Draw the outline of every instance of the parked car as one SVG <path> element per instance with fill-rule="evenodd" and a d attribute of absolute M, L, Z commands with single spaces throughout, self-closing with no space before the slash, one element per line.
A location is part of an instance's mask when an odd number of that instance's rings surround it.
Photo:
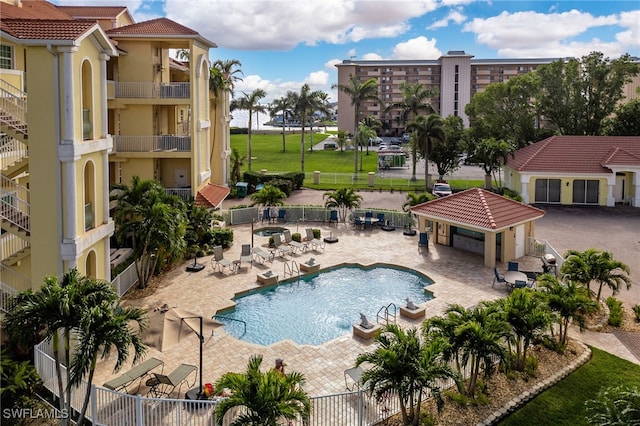
<path fill-rule="evenodd" d="M 382 138 L 378 137 L 371 137 L 373 138 L 369 138 L 368 141 L 370 146 L 376 145 L 380 145 L 383 141 Z"/>
<path fill-rule="evenodd" d="M 403 148 L 398 145 L 389 145 L 387 146 L 381 146 L 379 150 L 380 151 L 386 151 L 401 152 Z"/>
<path fill-rule="evenodd" d="M 442 197 L 447 196 L 452 194 L 451 186 L 447 183 L 439 182 L 435 182 L 432 189 L 432 194 L 436 196 L 437 197 Z"/>

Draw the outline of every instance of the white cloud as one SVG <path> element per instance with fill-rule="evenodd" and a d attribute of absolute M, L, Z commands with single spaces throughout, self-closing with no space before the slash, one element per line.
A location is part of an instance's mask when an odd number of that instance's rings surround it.
<path fill-rule="evenodd" d="M 310 73 L 308 77 L 305 79 L 305 83 L 308 83 L 311 87 L 316 86 L 325 86 L 328 82 L 329 78 L 329 74 L 325 71 L 316 71 Z"/>
<path fill-rule="evenodd" d="M 616 34 L 616 40 L 626 46 L 640 46 L 640 9 L 635 11 L 627 12 L 622 12 L 620 15 L 619 25 L 628 29 L 627 30 Z"/>
<path fill-rule="evenodd" d="M 341 59 L 334 58 L 332 59 L 331 59 L 324 64 L 325 68 L 329 69 L 333 71 L 336 71 L 336 65 L 343 62 L 343 60 Z"/>
<path fill-rule="evenodd" d="M 460 12 L 456 10 L 451 10 L 447 16 L 441 20 L 437 21 L 431 25 L 426 28 L 429 29 L 434 29 L 447 27 L 451 21 L 458 25 L 464 22 L 468 18 Z"/>
<path fill-rule="evenodd" d="M 434 59 L 439 57 L 443 54 L 436 46 L 437 39 L 429 39 L 423 36 L 419 36 L 419 37 L 397 44 L 394 49 L 390 59 L 406 60 L 417 59 Z"/>
<path fill-rule="evenodd" d="M 362 60 L 379 60 L 383 59 L 382 56 L 376 53 L 368 53 L 364 55 L 363 54 Z"/>
<path fill-rule="evenodd" d="M 356 50 L 357 49 L 353 48 L 348 51 L 348 56 L 351 57 L 356 57 Z"/>
<path fill-rule="evenodd" d="M 528 11 L 515 13 L 503 12 L 500 15 L 488 18 L 476 18 L 464 25 L 463 30 L 475 33 L 478 42 L 498 50 L 509 49 L 530 49 L 534 46 L 541 47 L 574 37 L 585 32 L 590 28 L 615 24 L 618 19 L 614 16 L 595 17 L 589 13 L 580 12 L 575 9 L 568 12 L 545 14 Z"/>
<path fill-rule="evenodd" d="M 299 92 L 303 84 L 309 84 L 312 91 L 319 90 L 326 92 L 333 97 L 335 91 L 332 91 L 328 71 L 320 70 L 309 73 L 302 81 L 292 81 L 270 80 L 262 78 L 260 75 L 249 75 L 244 77 L 243 81 L 239 81 L 236 85 L 235 90 L 235 98 L 242 96 L 242 93 L 250 93 L 256 89 L 260 88 L 265 90 L 267 96 L 261 100 L 261 103 L 266 104 L 270 103 L 275 99 L 285 96 L 288 91 Z"/>
<path fill-rule="evenodd" d="M 370 38 L 395 37 L 405 32 L 410 28 L 408 21 L 435 9 L 439 6 L 435 0 L 415 0 L 411 1 L 383 0 L 372 1 L 350 0 L 301 1 L 295 2 L 280 0 L 249 1 L 211 0 L 205 2 L 201 0 L 166 0 L 165 9 L 167 17 L 197 31 L 207 38 L 226 48 L 260 50 L 267 49 L 288 50 L 300 44 L 313 45 L 321 42 L 342 43 Z"/>

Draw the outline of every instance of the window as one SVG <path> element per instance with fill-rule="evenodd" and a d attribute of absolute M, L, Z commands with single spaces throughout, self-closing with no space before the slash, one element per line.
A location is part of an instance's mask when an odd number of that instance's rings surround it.
<path fill-rule="evenodd" d="M 535 203 L 559 203 L 560 201 L 561 179 L 537 179 L 535 182 Z"/>
<path fill-rule="evenodd" d="M 596 180 L 573 180 L 573 204 L 597 204 L 599 197 L 599 182 Z"/>
<path fill-rule="evenodd" d="M 8 45 L 0 44 L 0 69 L 13 69 L 13 47 Z"/>

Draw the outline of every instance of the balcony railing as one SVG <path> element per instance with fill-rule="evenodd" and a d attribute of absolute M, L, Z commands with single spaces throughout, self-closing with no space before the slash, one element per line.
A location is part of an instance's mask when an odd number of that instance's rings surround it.
<path fill-rule="evenodd" d="M 174 195 L 186 201 L 190 200 L 193 196 L 191 192 L 191 188 L 187 188 L 165 188 L 165 193 L 169 195 Z"/>
<path fill-rule="evenodd" d="M 191 152 L 191 136 L 186 136 L 163 135 L 159 136 L 113 136 L 115 152 Z"/>
<path fill-rule="evenodd" d="M 161 82 L 157 83 L 149 82 L 115 82 L 115 98 L 144 98 L 159 99 L 163 98 L 172 99 L 190 99 L 190 83 L 169 83 Z"/>

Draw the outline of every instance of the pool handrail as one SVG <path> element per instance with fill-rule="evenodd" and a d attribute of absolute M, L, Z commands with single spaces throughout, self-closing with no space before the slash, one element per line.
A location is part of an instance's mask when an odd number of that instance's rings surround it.
<path fill-rule="evenodd" d="M 214 314 L 211 319 L 220 319 L 232 321 L 235 321 L 243 324 L 243 328 L 244 328 L 242 335 L 240 337 L 244 336 L 246 334 L 247 324 L 244 320 L 228 317 L 224 315 L 218 314 Z"/>

